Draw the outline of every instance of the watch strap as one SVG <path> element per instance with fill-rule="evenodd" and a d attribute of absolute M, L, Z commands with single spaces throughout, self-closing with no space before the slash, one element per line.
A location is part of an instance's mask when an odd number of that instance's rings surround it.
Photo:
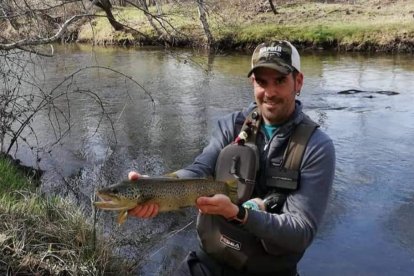
<path fill-rule="evenodd" d="M 239 210 L 236 216 L 232 217 L 229 221 L 233 222 L 232 223 L 240 225 L 245 223 L 245 221 L 247 217 L 247 212 L 246 208 L 242 206 L 238 206 Z"/>

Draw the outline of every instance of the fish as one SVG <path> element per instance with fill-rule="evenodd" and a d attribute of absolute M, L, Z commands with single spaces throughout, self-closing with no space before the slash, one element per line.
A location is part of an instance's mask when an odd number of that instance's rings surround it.
<path fill-rule="evenodd" d="M 120 211 L 117 220 L 120 226 L 126 221 L 128 216 L 128 211 L 139 205 L 150 203 L 156 203 L 159 207 L 159 212 L 165 212 L 178 210 L 186 207 L 195 206 L 197 198 L 203 196 L 211 196 L 217 194 L 224 194 L 228 196 L 234 204 L 237 202 L 237 180 L 219 181 L 203 178 L 184 178 L 162 177 L 143 177 L 136 180 L 124 180 L 117 184 L 102 188 L 95 193 L 100 200 L 94 202 L 94 207 L 104 210 Z"/>

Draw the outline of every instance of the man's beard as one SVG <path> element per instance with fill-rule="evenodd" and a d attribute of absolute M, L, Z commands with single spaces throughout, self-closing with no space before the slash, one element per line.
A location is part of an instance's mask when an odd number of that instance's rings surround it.
<path fill-rule="evenodd" d="M 284 109 L 286 109 L 286 103 L 284 99 L 276 98 L 278 97 L 267 98 L 265 97 L 261 103 L 261 112 L 263 117 L 272 124 L 278 124 L 282 123 L 287 119 L 289 115 L 287 114 L 283 114 L 288 112 L 289 111 Z"/>

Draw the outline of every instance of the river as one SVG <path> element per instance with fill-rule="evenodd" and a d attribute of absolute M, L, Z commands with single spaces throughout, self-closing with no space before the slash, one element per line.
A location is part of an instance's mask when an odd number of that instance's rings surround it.
<path fill-rule="evenodd" d="M 56 106 L 66 112 L 70 109 L 71 131 L 57 145 L 53 144 L 58 126 L 55 121 L 53 129 L 45 113 L 33 121 L 42 149 L 37 156 L 31 155 L 23 144 L 16 155 L 26 164 L 33 165 L 34 160 L 40 157 L 40 167 L 45 170 L 42 187 L 45 192 L 69 197 L 84 207 L 86 216 L 91 215 L 90 199 L 95 189 L 121 180 L 133 169 L 149 175 L 158 175 L 173 171 L 189 164 L 206 144 L 215 120 L 226 113 L 244 108 L 252 99 L 252 88 L 246 76 L 251 58 L 243 53 L 230 53 L 211 56 L 186 50 L 167 51 L 155 48 L 94 48 L 83 45 L 72 45 L 67 47 L 57 46 L 55 58 L 42 60 L 40 74 L 45 91 L 55 86 L 71 73 L 81 68 L 95 66 L 110 67 L 129 77 L 103 69 L 89 68 L 78 73 L 60 87 L 57 91 L 79 91 L 67 95 L 72 100 L 69 107 L 64 99 L 56 101 Z M 304 105 L 304 109 L 333 139 L 337 154 L 337 164 L 332 196 L 320 231 L 298 266 L 301 275 L 412 275 L 414 271 L 414 172 L 413 168 L 414 108 L 414 64 L 411 56 L 370 54 L 303 53 L 302 70 L 305 75 L 305 85 L 299 98 Z M 197 245 L 194 228 L 195 210 L 190 208 L 179 213 L 163 214 L 152 220 L 129 219 L 123 226 L 117 227 L 115 214 L 111 212 L 98 212 L 98 222 L 110 239 L 116 241 L 118 253 L 139 262 L 138 275 L 168 275 L 189 250 Z M 367 92 L 341 95 L 337 92 L 354 88 Z M 388 95 L 377 91 L 396 91 L 398 95 Z M 103 101 L 99 104 L 89 91 L 95 93 Z M 101 103 L 106 113 L 102 116 Z"/>

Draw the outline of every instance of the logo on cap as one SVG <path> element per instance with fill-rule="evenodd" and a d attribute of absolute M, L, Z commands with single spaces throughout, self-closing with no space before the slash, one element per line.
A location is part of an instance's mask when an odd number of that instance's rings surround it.
<path fill-rule="evenodd" d="M 298 53 L 296 49 L 292 44 L 287 41 L 277 41 L 269 43 L 263 43 L 257 46 L 252 56 L 252 67 L 248 74 L 248 78 L 253 73 L 255 69 L 262 67 L 273 69 L 283 74 L 288 74 L 295 70 L 300 71 L 300 58 Z"/>
<path fill-rule="evenodd" d="M 264 47 L 259 50 L 259 55 L 263 55 L 263 53 L 273 53 L 279 56 L 280 56 L 282 51 L 282 47 L 280 46 L 276 46 L 272 47 Z"/>

